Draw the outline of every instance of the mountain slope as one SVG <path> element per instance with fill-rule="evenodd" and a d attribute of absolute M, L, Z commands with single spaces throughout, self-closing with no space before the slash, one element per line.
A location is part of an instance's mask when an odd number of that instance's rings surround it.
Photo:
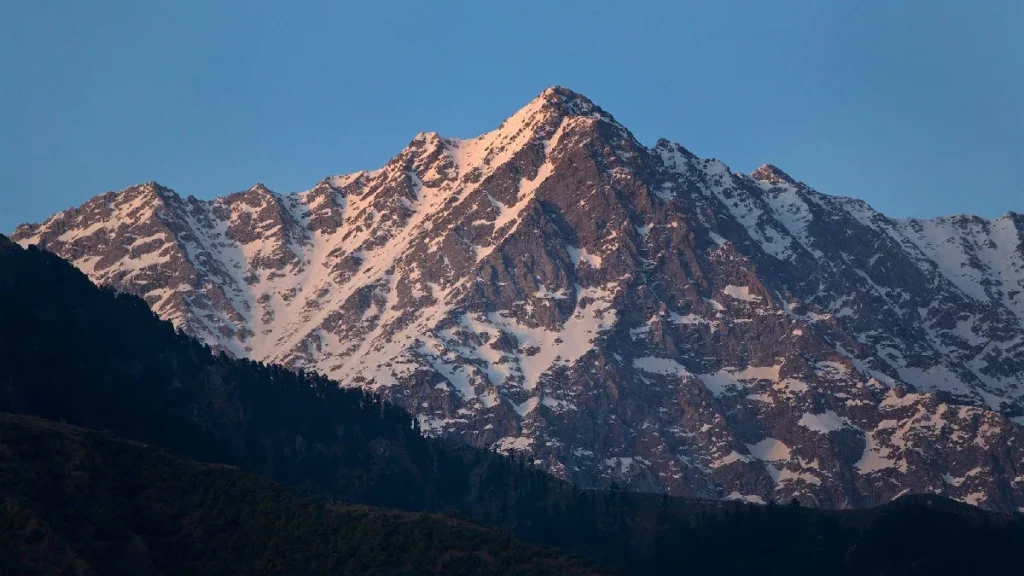
<path fill-rule="evenodd" d="M 583 555 L 624 566 L 630 561 L 651 562 L 640 549 L 651 529 L 632 513 L 617 520 L 636 529 L 637 541 L 617 533 L 619 525 L 603 517 L 578 490 L 516 459 L 420 436 L 410 414 L 358 389 L 344 389 L 319 376 L 216 354 L 155 316 L 141 299 L 96 287 L 80 271 L 51 253 L 21 248 L 0 235 L 0 399 L 0 412 L 25 414 L 108 432 L 192 459 L 229 464 L 336 500 L 416 511 L 451 512 L 506 529 L 530 541 L 581 551 Z M 630 510 L 651 506 L 649 501 L 627 502 Z"/>
<path fill-rule="evenodd" d="M 419 436 L 408 414 L 355 389 L 341 389 L 323 378 L 214 354 L 155 316 L 141 300 L 94 286 L 85 275 L 51 253 L 21 248 L 0 237 L 0 412 L 18 412 L 108 431 L 189 457 L 228 464 L 338 500 L 458 514 L 504 528 L 527 541 L 561 548 L 634 574 L 679 573 L 705 574 L 771 572 L 792 574 L 906 572 L 944 566 L 997 574 L 1018 563 L 1015 544 L 1021 540 L 1021 516 L 996 514 L 936 497 L 904 498 L 879 509 L 833 512 L 801 507 L 690 500 L 626 491 L 613 484 L 608 492 L 580 490 L 532 468 L 523 461 Z M 97 462 L 129 468 L 96 480 L 111 479 L 111 489 L 125 488 L 128 498 L 145 497 L 147 483 L 123 485 L 114 477 L 136 478 L 138 460 L 154 454 L 92 433 L 70 433 L 94 448 L 65 456 L 60 449 L 63 426 L 32 425 L 21 435 L 16 416 L 14 429 L 0 425 L 0 471 L 7 464 L 17 480 L 3 492 L 37 496 L 13 509 L 33 515 L 50 505 L 47 497 L 66 496 L 55 515 L 81 509 L 87 512 L 52 526 L 74 532 L 99 526 L 98 539 L 119 536 L 106 551 L 144 560 L 137 545 L 123 545 L 131 534 L 102 511 L 89 511 L 111 492 L 74 491 L 86 477 L 79 473 Z M 188 498 L 211 494 L 203 486 L 189 485 L 186 494 L 172 500 L 182 513 L 194 513 L 230 542 L 242 533 L 237 522 L 226 526 L 208 506 L 190 507 Z M 32 518 L 19 513 L 4 518 L 3 533 L 29 538 L 10 545 L 20 553 L 35 550 L 22 545 L 39 543 Z M 270 497 L 300 525 L 304 503 Z M 45 561 L 66 558 L 55 538 L 45 539 Z M 153 488 L 174 487 L 174 473 L 156 470 Z M 39 466 L 55 468 L 40 481 L 18 480 Z M 73 487 L 52 487 L 70 469 Z M 187 469 L 209 470 L 208 466 L 180 463 Z M 239 512 L 241 520 L 254 508 L 245 505 Z M 209 548 L 191 548 L 202 558 Z M 246 476 L 241 485 L 260 484 Z"/>
<path fill-rule="evenodd" d="M 682 495 L 762 501 L 791 498 L 825 507 L 869 506 L 905 493 L 939 493 L 994 509 L 1014 510 L 1024 505 L 1024 454 L 1014 418 L 1021 417 L 1024 339 L 1024 219 L 1014 213 L 993 221 L 967 217 L 922 221 L 889 219 L 857 201 L 820 194 L 769 165 L 745 177 L 666 140 L 646 148 L 609 114 L 569 89 L 548 89 L 495 130 L 472 140 L 456 140 L 425 132 L 380 170 L 325 179 L 308 192 L 280 196 L 262 186 L 214 200 L 183 199 L 154 182 L 101 196 L 37 225 L 19 226 L 13 238 L 23 245 L 36 244 L 73 262 L 95 282 L 143 297 L 162 318 L 226 353 L 322 372 L 344 384 L 373 390 L 414 412 L 423 431 L 524 456 L 553 474 L 586 486 L 619 484 Z"/>
<path fill-rule="evenodd" d="M 26 417 L 0 414 L 0 572 L 6 574 L 39 573 L 94 574 L 384 573 L 389 574 L 595 574 L 608 572 L 559 552 L 523 545 L 502 532 L 451 518 L 329 503 L 321 499 L 297 495 L 264 479 L 221 465 L 203 464 L 177 459 L 151 448 L 88 430 Z"/>

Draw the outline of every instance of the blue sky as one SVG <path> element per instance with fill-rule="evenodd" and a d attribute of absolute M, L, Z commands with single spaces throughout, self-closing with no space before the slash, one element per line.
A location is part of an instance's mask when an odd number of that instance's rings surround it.
<path fill-rule="evenodd" d="M 9 232 L 18 222 L 39 220 L 102 192 L 154 179 L 184 194 L 207 198 L 247 188 L 258 180 L 281 192 L 307 189 L 326 175 L 379 167 L 421 130 L 471 137 L 494 127 L 547 86 L 561 84 L 584 94 L 612 113 L 649 146 L 662 136 L 746 173 L 768 161 L 824 192 L 860 197 L 891 216 L 931 216 L 964 212 L 990 216 L 1024 209 L 1024 53 L 1024 4 L 1015 1 L 839 2 L 487 2 L 97 2 L 0 0 L 0 231 Z"/>

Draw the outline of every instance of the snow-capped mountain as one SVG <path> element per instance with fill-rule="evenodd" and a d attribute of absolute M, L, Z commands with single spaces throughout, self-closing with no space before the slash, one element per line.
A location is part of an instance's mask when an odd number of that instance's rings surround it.
<path fill-rule="evenodd" d="M 992 220 L 969 216 L 923 220 L 887 218 L 859 200 L 822 195 L 769 164 L 746 176 L 664 140 L 646 148 L 611 116 L 586 98 L 563 88 L 548 89 L 489 134 L 465 141 L 423 132 L 381 169 L 325 179 L 307 192 L 281 195 L 260 186 L 210 201 L 184 198 L 154 182 L 103 195 L 36 225 L 21 225 L 12 237 L 22 245 L 37 244 L 71 261 L 98 283 L 138 295 L 182 330 L 228 353 L 320 371 L 347 385 L 371 388 L 415 412 L 424 431 L 527 456 L 538 466 L 583 485 L 625 484 L 637 489 L 713 498 L 788 499 L 829 507 L 869 506 L 908 492 L 935 492 L 998 510 L 1024 507 L 1024 441 L 1013 419 L 1024 414 L 1024 216 L 1014 213 Z"/>

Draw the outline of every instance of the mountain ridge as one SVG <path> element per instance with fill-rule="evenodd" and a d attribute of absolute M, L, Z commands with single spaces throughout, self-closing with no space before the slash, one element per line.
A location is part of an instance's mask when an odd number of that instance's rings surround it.
<path fill-rule="evenodd" d="M 154 185 L 134 186 L 15 232 L 17 243 L 38 245 L 70 260 L 96 282 L 143 297 L 162 318 L 227 353 L 322 372 L 346 385 L 371 389 L 415 412 L 423 430 L 508 453 L 524 453 L 549 472 L 586 486 L 605 486 L 614 481 L 641 489 L 712 498 L 789 499 L 836 507 L 875 505 L 904 492 L 937 492 L 1001 510 L 1022 507 L 1023 462 L 1013 418 L 1024 419 L 1024 221 L 1019 217 L 907 220 L 888 219 L 862 201 L 820 194 L 769 164 L 745 176 L 664 139 L 647 149 L 607 112 L 573 91 L 549 88 L 490 133 L 466 140 L 422 132 L 381 169 L 327 178 L 308 191 L 280 196 L 261 186 L 210 201 L 177 197 Z"/>

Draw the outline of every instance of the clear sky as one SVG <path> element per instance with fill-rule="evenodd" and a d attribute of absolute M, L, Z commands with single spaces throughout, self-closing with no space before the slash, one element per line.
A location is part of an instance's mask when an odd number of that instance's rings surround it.
<path fill-rule="evenodd" d="M 648 146 L 662 136 L 744 172 L 770 162 L 824 192 L 860 197 L 892 216 L 931 216 L 963 212 L 994 216 L 1024 207 L 1024 3 L 1018 1 L 891 1 L 539 2 L 289 2 L 0 0 L 0 231 L 9 233 L 18 222 L 39 220 L 101 192 L 151 180 L 205 199 L 262 182 L 280 193 L 308 189 L 324 176 L 379 167 L 422 130 L 466 138 L 490 130 L 547 86 L 560 84 L 585 94 L 626 124 Z"/>

